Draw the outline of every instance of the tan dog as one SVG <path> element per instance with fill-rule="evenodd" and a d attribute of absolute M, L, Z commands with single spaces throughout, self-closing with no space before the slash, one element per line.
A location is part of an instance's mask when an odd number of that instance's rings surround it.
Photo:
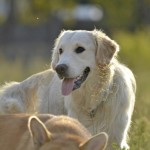
<path fill-rule="evenodd" d="M 87 130 L 77 121 L 68 117 L 63 116 L 41 115 L 39 117 L 26 115 L 1 115 L 0 118 L 0 149 L 3 150 L 104 150 L 106 146 L 107 142 L 107 136 L 105 133 L 101 133 L 93 137 L 91 137 L 91 136 Z"/>

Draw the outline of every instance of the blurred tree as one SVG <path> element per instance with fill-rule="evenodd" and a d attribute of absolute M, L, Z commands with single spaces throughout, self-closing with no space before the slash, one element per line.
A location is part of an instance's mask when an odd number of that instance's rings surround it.
<path fill-rule="evenodd" d="M 76 0 L 77 3 L 84 4 L 89 4 L 90 2 L 90 0 Z"/>
<path fill-rule="evenodd" d="M 6 1 L 9 8 L 8 11 L 9 9 L 8 14 L 5 24 L 7 24 L 11 26 L 12 25 L 16 23 L 17 19 L 17 13 L 16 0 L 8 0 Z"/>
<path fill-rule="evenodd" d="M 106 24 L 108 24 L 109 28 L 123 28 L 128 26 L 130 21 L 130 23 L 131 23 L 134 16 L 133 17 L 134 4 L 134 0 L 128 0 L 124 1 L 116 0 L 108 1 L 98 0 L 94 0 L 94 2 L 99 4 L 103 7 L 104 11 L 104 14 L 106 18 L 105 21 L 106 19 Z"/>
<path fill-rule="evenodd" d="M 33 17 L 35 17 L 35 16 L 40 18 L 41 21 L 45 20 L 46 22 L 47 18 L 48 16 L 48 18 L 53 16 L 56 12 L 57 14 L 57 10 L 68 8 L 68 9 L 72 9 L 76 2 L 73 0 L 57 0 L 53 1 L 47 0 L 28 0 L 28 4 L 29 2 L 28 7 L 29 5 L 28 9 L 28 13 Z"/>
<path fill-rule="evenodd" d="M 148 0 L 128 0 L 124 1 L 116 0 L 109 1 L 97 0 L 90 0 L 90 1 L 100 5 L 103 7 L 104 11 L 104 15 L 105 15 L 104 19 L 104 23 L 109 27 L 107 28 L 118 29 L 126 29 L 134 30 L 140 26 L 146 23 L 146 24 L 150 24 L 150 1 Z"/>
<path fill-rule="evenodd" d="M 54 21 L 54 25 L 55 27 L 57 23 L 59 27 L 60 26 L 58 23 L 62 23 L 61 16 L 65 15 L 61 13 L 60 18 L 57 18 L 58 14 L 58 13 L 63 12 L 59 10 L 66 10 L 67 13 L 69 13 L 68 9 L 69 10 L 73 10 L 76 5 L 81 4 L 91 4 L 98 5 L 102 6 L 104 12 L 104 16 L 102 20 L 99 24 L 103 29 L 111 30 L 120 29 L 129 29 L 133 31 L 140 27 L 144 25 L 149 25 L 150 23 L 150 0 L 128 0 L 124 1 L 116 0 L 109 1 L 109 0 L 76 0 L 54 0 L 56 1 L 47 0 L 5 0 L 9 9 L 8 15 L 6 20 L 4 24 L 3 25 L 3 29 L 1 33 L 0 34 L 4 36 L 3 39 L 6 39 L 11 41 L 13 39 L 14 29 L 19 23 L 33 25 L 33 26 L 37 24 L 39 26 L 40 23 L 45 24 L 48 26 Z M 72 22 L 67 22 L 67 25 L 65 24 L 69 29 L 76 21 L 72 18 Z M 22 8 L 20 11 L 17 9 Z"/>
<path fill-rule="evenodd" d="M 17 16 L 18 12 L 17 14 L 16 0 L 6 0 L 6 1 L 8 8 L 8 12 L 6 18 L 6 20 L 3 25 L 2 32 L 1 34 L 3 35 L 3 39 L 2 37 L 3 41 L 1 42 L 5 42 L 6 40 L 9 41 L 13 39 L 14 31 L 14 29 L 17 23 L 17 18 L 18 18 Z"/>
<path fill-rule="evenodd" d="M 58 11 L 62 9 L 73 9 L 75 5 L 80 4 L 90 4 L 101 5 L 104 11 L 104 18 L 102 21 L 103 24 L 109 28 L 116 29 L 123 29 L 128 28 L 126 29 L 134 30 L 139 26 L 143 24 L 149 24 L 150 22 L 150 12 L 149 14 L 150 8 L 150 1 L 148 0 L 125 0 L 127 1 L 114 0 L 110 1 L 106 0 L 107 1 L 101 0 L 57 0 L 53 1 L 47 0 L 27 0 L 26 3 L 28 4 L 27 7 L 22 14 L 23 21 L 33 23 L 35 19 L 36 18 L 40 18 L 41 23 L 43 21 L 47 22 L 47 20 L 54 16 L 56 16 L 57 12 Z M 15 0 L 7 0 L 11 2 L 12 2 L 12 7 L 15 6 Z M 12 13 L 12 15 L 14 14 L 16 13 Z"/>
<path fill-rule="evenodd" d="M 150 24 L 150 0 L 136 0 L 135 3 L 134 16 L 135 14 L 135 24 L 138 24 L 139 26 L 146 25 Z"/>

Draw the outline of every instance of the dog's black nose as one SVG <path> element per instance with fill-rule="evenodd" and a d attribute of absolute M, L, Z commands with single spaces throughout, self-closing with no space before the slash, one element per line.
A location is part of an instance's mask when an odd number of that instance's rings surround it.
<path fill-rule="evenodd" d="M 57 73 L 60 77 L 64 77 L 65 76 L 68 69 L 68 66 L 65 64 L 61 64 L 57 65 L 55 69 Z"/>

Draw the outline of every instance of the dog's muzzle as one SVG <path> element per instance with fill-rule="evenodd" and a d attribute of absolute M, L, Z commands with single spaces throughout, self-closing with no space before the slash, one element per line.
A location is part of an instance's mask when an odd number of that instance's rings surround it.
<path fill-rule="evenodd" d="M 62 81 L 62 86 L 61 91 L 62 89 L 62 95 L 66 96 L 67 95 L 68 95 L 74 90 L 78 89 L 87 78 L 90 71 L 90 68 L 88 67 L 85 68 L 81 75 L 80 75 L 76 77 L 71 78 L 69 77 L 67 71 L 68 73 L 68 66 L 65 64 L 59 64 L 61 65 L 57 65 L 55 69 L 60 79 L 64 79 Z"/>

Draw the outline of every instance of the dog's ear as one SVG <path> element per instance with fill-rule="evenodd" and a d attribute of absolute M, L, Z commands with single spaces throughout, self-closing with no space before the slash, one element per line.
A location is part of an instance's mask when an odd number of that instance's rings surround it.
<path fill-rule="evenodd" d="M 80 150 L 104 150 L 106 148 L 108 140 L 108 135 L 105 133 L 101 133 L 99 134 L 98 134 L 94 136 L 84 143 L 79 146 Z"/>
<path fill-rule="evenodd" d="M 31 135 L 33 139 L 34 146 L 38 148 L 38 147 L 42 146 L 45 142 L 50 141 L 51 135 L 51 134 L 48 130 L 44 124 L 45 123 L 43 123 L 35 116 L 31 116 L 29 119 L 28 123 L 28 127 Z"/>
<path fill-rule="evenodd" d="M 55 70 L 55 68 L 59 60 L 59 54 L 56 48 L 56 41 L 55 43 L 55 47 L 54 47 L 52 55 L 51 68 Z"/>
<path fill-rule="evenodd" d="M 100 65 L 106 65 L 110 64 L 111 60 L 115 57 L 113 56 L 116 56 L 118 51 L 119 51 L 119 46 L 116 42 L 112 40 L 102 32 L 100 31 L 94 30 L 93 33 L 96 39 L 96 43 L 97 47 L 96 52 L 96 60 L 99 66 Z"/>
<path fill-rule="evenodd" d="M 61 32 L 58 37 L 55 41 L 54 47 L 53 50 L 52 55 L 51 68 L 55 70 L 55 68 L 59 60 L 59 53 L 57 47 L 61 37 L 63 35 L 64 31 L 65 30 L 61 31 Z"/>

